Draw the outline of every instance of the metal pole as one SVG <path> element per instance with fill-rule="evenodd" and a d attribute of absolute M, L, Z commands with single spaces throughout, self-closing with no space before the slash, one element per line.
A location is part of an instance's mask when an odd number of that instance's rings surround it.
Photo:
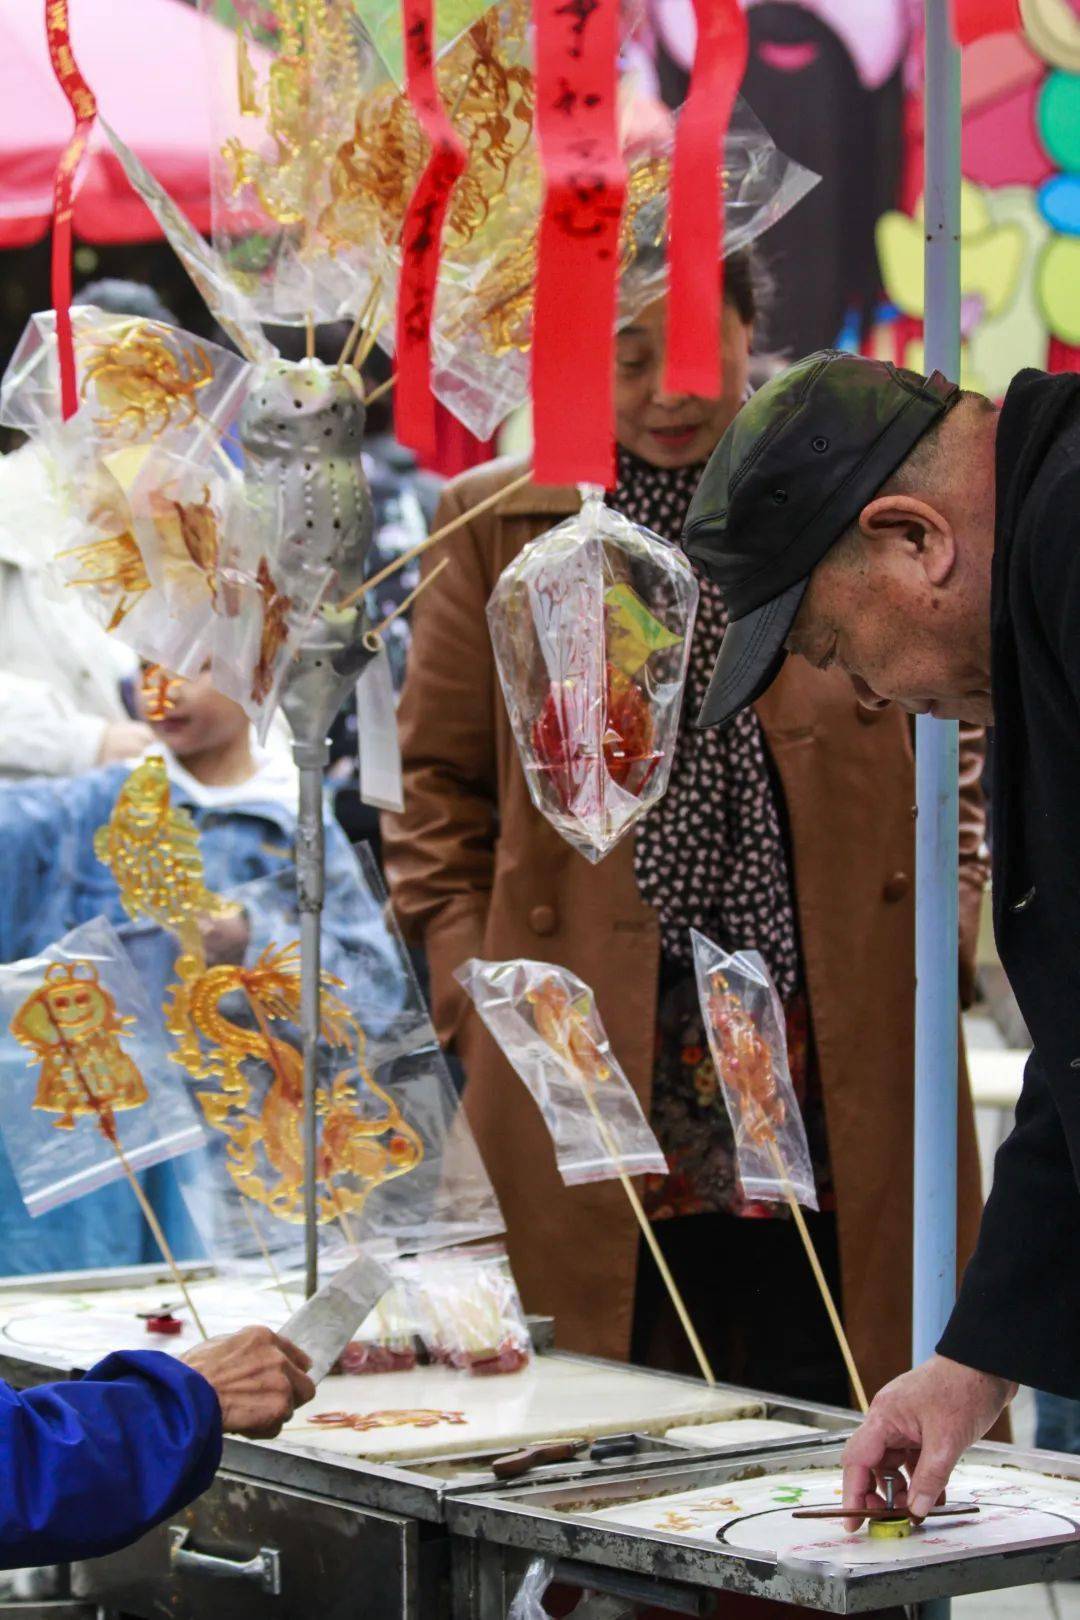
<path fill-rule="evenodd" d="M 329 754 L 325 743 L 294 742 L 294 757 L 300 776 L 299 809 L 296 844 L 296 866 L 301 947 L 301 1020 L 303 1039 L 303 1127 L 304 1169 L 305 1293 L 310 1298 L 318 1288 L 317 1146 L 318 1124 L 316 1108 L 320 1015 L 321 957 L 321 918 L 325 888 L 323 808 L 323 772 Z"/>
<path fill-rule="evenodd" d="M 915 1363 L 931 1355 L 954 1302 L 956 1273 L 958 950 L 958 724 L 921 716 L 916 719 L 916 960 L 913 1310 L 912 1342 Z M 939 369 L 956 381 L 960 362 L 960 54 L 951 33 L 950 0 L 925 0 L 925 370 Z M 922 1620 L 947 1620 L 952 1605 L 945 1599 L 921 1606 Z"/>

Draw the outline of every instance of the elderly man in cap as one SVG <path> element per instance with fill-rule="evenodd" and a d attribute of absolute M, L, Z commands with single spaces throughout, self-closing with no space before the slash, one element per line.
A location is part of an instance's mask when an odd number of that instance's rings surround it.
<path fill-rule="evenodd" d="M 909 1508 L 920 1519 L 942 1491 L 960 1453 L 988 1430 L 1022 1382 L 1065 1396 L 1080 1396 L 1080 869 L 1075 845 L 1080 786 L 1080 376 L 1019 373 L 1000 408 L 934 375 L 926 378 L 857 356 L 827 351 L 803 360 L 773 380 L 745 405 L 714 453 L 687 517 L 685 549 L 724 590 L 731 619 L 699 723 L 725 724 L 770 685 L 787 653 L 845 671 L 862 703 L 995 725 L 992 797 L 994 922 L 998 948 L 1034 1041 L 1013 1131 L 1000 1152 L 977 1247 L 935 1357 L 881 1389 L 845 1455 L 845 1504 L 855 1512 L 873 1501 L 877 1470 L 910 1464 Z"/>

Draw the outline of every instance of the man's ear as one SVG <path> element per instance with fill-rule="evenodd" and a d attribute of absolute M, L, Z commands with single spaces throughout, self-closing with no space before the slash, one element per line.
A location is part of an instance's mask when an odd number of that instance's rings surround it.
<path fill-rule="evenodd" d="M 860 530 L 869 544 L 879 547 L 898 546 L 919 559 L 929 583 L 935 586 L 944 585 L 953 571 L 956 561 L 956 539 L 950 523 L 938 509 L 917 498 L 900 494 L 879 496 L 864 506 L 859 517 Z"/>

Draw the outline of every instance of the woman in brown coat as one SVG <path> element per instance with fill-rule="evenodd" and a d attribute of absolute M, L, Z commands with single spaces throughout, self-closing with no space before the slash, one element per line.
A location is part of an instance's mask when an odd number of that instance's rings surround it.
<path fill-rule="evenodd" d="M 586 861 L 533 809 L 497 680 L 484 610 L 498 576 L 526 543 L 579 509 L 576 491 L 526 486 L 508 494 L 450 541 L 450 567 L 418 603 L 401 717 L 405 775 L 405 812 L 384 822 L 384 851 L 393 900 L 405 929 L 428 952 L 436 1028 L 465 1066 L 465 1108 L 505 1211 L 510 1257 L 527 1309 L 554 1315 L 559 1346 L 689 1372 L 696 1368 L 661 1289 L 618 1182 L 563 1187 L 543 1120 L 452 976 L 466 959 L 542 958 L 572 970 L 592 987 L 614 1050 L 658 1133 L 673 1173 L 642 1188 L 659 1236 L 720 1379 L 847 1403 L 846 1379 L 792 1224 L 776 1206 L 746 1206 L 733 1173 L 731 1139 L 704 1046 L 687 950 L 690 923 L 729 947 L 761 950 L 786 1003 L 790 1062 L 808 1125 L 822 1211 L 810 1224 L 840 1296 L 857 1363 L 869 1393 L 909 1365 L 913 1060 L 913 761 L 910 728 L 901 712 L 859 709 L 845 678 L 792 663 L 742 724 L 718 735 L 691 728 L 725 622 L 717 592 L 704 580 L 682 728 L 668 796 L 597 866 Z M 611 505 L 674 540 L 703 465 L 743 398 L 754 309 L 751 266 L 736 257 L 725 276 L 723 399 L 706 400 L 663 393 L 663 300 L 619 332 L 616 385 L 618 478 Z M 962 959 L 971 961 L 984 879 L 978 738 L 965 747 L 962 824 Z M 459 514 L 518 477 L 522 466 L 504 460 L 459 479 L 446 490 L 438 523 Z M 960 1115 L 961 1248 L 965 1258 L 978 1218 L 978 1170 L 966 1083 Z"/>

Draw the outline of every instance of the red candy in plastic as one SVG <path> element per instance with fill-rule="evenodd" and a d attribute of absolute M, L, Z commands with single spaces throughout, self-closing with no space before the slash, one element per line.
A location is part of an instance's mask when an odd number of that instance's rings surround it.
<path fill-rule="evenodd" d="M 638 795 L 648 783 L 662 755 L 654 746 L 655 727 L 649 704 L 639 684 L 607 662 L 606 667 L 606 710 L 603 728 L 603 760 L 609 777 L 616 785 Z M 587 744 L 588 730 L 582 726 L 577 682 L 552 682 L 532 731 L 532 747 L 541 766 L 551 771 L 564 804 L 568 809 L 578 799 L 583 785 L 597 764 Z"/>

